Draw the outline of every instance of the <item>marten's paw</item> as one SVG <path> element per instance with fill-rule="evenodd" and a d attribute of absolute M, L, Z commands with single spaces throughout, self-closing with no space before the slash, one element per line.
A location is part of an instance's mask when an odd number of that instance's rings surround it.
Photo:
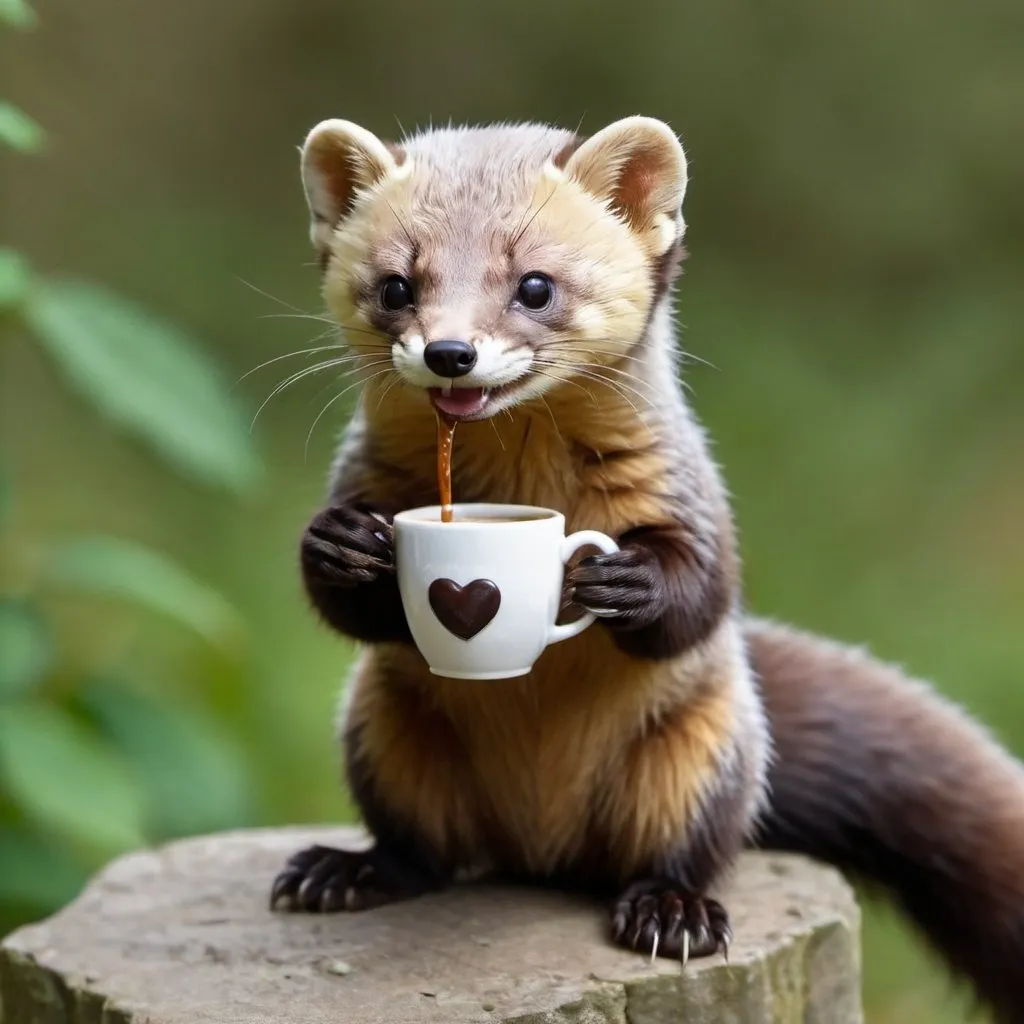
<path fill-rule="evenodd" d="M 612 937 L 616 943 L 655 956 L 679 958 L 684 965 L 690 957 L 705 957 L 720 951 L 727 958 L 732 935 L 727 912 L 721 904 L 711 898 L 693 895 L 683 887 L 667 879 L 653 879 L 632 884 L 621 895 L 615 905 L 612 916 Z"/>
<path fill-rule="evenodd" d="M 325 509 L 315 516 L 304 533 L 300 549 L 302 569 L 307 579 L 322 584 L 347 587 L 373 582 L 380 574 L 393 572 L 393 528 L 384 516 L 357 507 L 344 506 Z"/>
<path fill-rule="evenodd" d="M 393 861 L 380 855 L 376 849 L 354 852 L 314 845 L 293 855 L 273 882 L 270 898 L 270 908 L 311 912 L 360 911 L 420 895 L 426 888 L 414 873 L 403 869 Z"/>
<path fill-rule="evenodd" d="M 647 626 L 662 614 L 664 605 L 664 587 L 660 568 L 653 553 L 641 546 L 632 546 L 613 553 L 596 555 L 585 558 L 568 574 L 569 596 L 574 603 L 602 618 L 616 619 L 624 625 L 635 627 Z"/>

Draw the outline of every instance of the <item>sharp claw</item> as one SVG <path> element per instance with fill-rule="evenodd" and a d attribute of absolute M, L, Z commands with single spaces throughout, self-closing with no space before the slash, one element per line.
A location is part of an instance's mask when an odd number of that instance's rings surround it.
<path fill-rule="evenodd" d="M 285 893 L 291 880 L 287 875 L 281 875 L 275 881 L 272 888 L 269 900 L 269 910 L 274 911 L 278 902 Z"/>
<path fill-rule="evenodd" d="M 688 962 L 690 946 L 690 937 L 688 929 L 684 927 L 682 931 L 681 960 L 682 967 L 685 968 Z"/>
<path fill-rule="evenodd" d="M 616 609 L 597 608 L 586 605 L 580 605 L 582 609 L 598 618 L 608 618 L 619 617 L 621 613 Z"/>
<path fill-rule="evenodd" d="M 659 946 L 660 934 L 660 929 L 656 929 L 655 932 L 652 946 L 651 959 L 651 965 L 655 963 Z"/>
<path fill-rule="evenodd" d="M 322 912 L 328 912 L 332 909 L 337 893 L 336 889 L 328 885 L 322 892 L 319 901 L 319 910 Z"/>
<path fill-rule="evenodd" d="M 727 966 L 729 962 L 729 941 L 724 937 L 719 941 L 718 948 L 722 955 Z"/>
<path fill-rule="evenodd" d="M 295 898 L 301 906 L 309 906 L 309 898 L 310 892 L 316 883 L 312 875 L 307 877 L 300 886 L 296 894 Z"/>

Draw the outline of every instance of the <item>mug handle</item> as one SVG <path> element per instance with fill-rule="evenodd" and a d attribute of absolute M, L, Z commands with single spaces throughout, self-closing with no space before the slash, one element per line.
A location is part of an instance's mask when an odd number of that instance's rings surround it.
<path fill-rule="evenodd" d="M 560 556 L 564 565 L 579 548 L 586 546 L 597 546 L 605 555 L 620 551 L 618 544 L 608 536 L 598 531 L 584 530 L 569 535 L 561 541 Z M 572 623 L 551 626 L 547 642 L 548 645 L 576 636 L 596 621 L 596 617 L 592 612 L 588 612 Z"/>

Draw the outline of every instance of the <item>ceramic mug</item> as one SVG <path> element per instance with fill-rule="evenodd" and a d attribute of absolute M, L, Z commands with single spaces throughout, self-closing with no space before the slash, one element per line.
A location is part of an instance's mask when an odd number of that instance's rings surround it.
<path fill-rule="evenodd" d="M 467 503 L 454 505 L 452 522 L 442 522 L 440 505 L 403 511 L 394 517 L 395 559 L 400 595 L 413 639 L 434 674 L 457 679 L 491 680 L 526 675 L 547 646 L 579 634 L 596 620 L 589 612 L 570 624 L 557 625 L 566 562 L 580 547 L 593 546 L 608 554 L 619 550 L 615 541 L 600 532 L 587 530 L 565 535 L 565 516 L 554 510 L 535 506 Z"/>

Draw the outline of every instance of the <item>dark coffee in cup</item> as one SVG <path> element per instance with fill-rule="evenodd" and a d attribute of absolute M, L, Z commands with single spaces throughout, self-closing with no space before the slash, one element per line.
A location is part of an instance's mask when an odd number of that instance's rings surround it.
<path fill-rule="evenodd" d="M 450 521 L 460 523 L 492 523 L 496 524 L 501 523 L 528 522 L 550 517 L 546 514 L 526 514 L 528 515 L 462 516 L 456 516 Z"/>

